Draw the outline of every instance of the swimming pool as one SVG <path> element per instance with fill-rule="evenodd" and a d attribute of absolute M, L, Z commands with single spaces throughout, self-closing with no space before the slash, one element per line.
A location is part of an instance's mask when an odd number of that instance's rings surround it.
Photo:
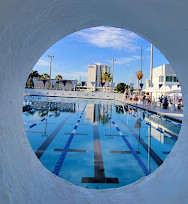
<path fill-rule="evenodd" d="M 172 121 L 127 105 L 123 105 L 119 102 L 111 100 L 81 99 L 71 98 L 49 97 L 28 96 L 24 98 L 24 105 L 23 120 L 26 133 L 32 148 L 36 155 L 47 169 L 62 178 L 76 185 L 88 188 L 100 189 L 121 187 L 134 182 L 143 177 L 148 175 L 161 165 L 171 150 L 177 140 L 181 125 L 177 122 Z"/>

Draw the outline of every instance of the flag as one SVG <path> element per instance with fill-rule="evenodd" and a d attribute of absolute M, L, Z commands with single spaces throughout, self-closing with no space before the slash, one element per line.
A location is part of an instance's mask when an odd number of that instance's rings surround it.
<path fill-rule="evenodd" d="M 67 81 L 65 80 L 62 81 L 62 82 L 64 86 L 66 85 Z"/>
<path fill-rule="evenodd" d="M 52 83 L 54 86 L 57 80 L 52 80 Z"/>
<path fill-rule="evenodd" d="M 105 82 L 101 82 L 102 88 L 105 84 Z"/>
<path fill-rule="evenodd" d="M 42 80 L 45 87 L 45 83 L 47 82 L 47 79 L 44 79 Z"/>
<path fill-rule="evenodd" d="M 134 85 L 134 83 L 130 83 L 130 84 L 131 89 Z"/>
<path fill-rule="evenodd" d="M 95 82 L 91 82 L 92 86 L 95 86 Z"/>
<path fill-rule="evenodd" d="M 159 90 L 161 88 L 163 84 L 159 84 Z"/>
<path fill-rule="evenodd" d="M 142 89 L 144 84 L 142 83 L 140 83 L 140 88 Z"/>
<path fill-rule="evenodd" d="M 172 88 L 172 84 L 170 85 L 168 85 L 170 89 Z"/>
<path fill-rule="evenodd" d="M 72 81 L 72 85 L 75 86 L 76 82 L 77 81 Z"/>

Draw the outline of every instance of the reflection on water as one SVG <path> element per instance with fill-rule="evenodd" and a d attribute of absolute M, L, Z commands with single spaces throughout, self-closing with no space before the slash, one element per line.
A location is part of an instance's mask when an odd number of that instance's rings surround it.
<path fill-rule="evenodd" d="M 98 122 L 102 124 L 106 124 L 110 121 L 109 120 L 104 111 L 101 107 L 102 105 L 100 104 L 96 104 L 90 103 L 89 105 L 88 103 L 85 111 L 86 112 L 85 117 L 85 121 L 88 122 L 93 123 L 91 124 L 96 124 Z M 103 105 L 103 107 L 106 107 L 107 110 L 111 110 L 112 109 L 112 105 Z"/>
<path fill-rule="evenodd" d="M 158 130 L 170 132 L 173 136 L 180 131 L 180 127 L 165 122 L 153 117 L 139 109 L 124 106 L 118 102 L 103 100 L 70 99 L 54 98 L 45 98 L 49 101 L 44 102 L 41 97 L 38 101 L 34 99 L 28 101 L 26 105 L 30 104 L 31 110 L 23 112 L 23 118 L 27 136 L 35 153 L 42 163 L 43 163 L 52 173 L 60 157 L 62 162 L 62 166 L 59 170 L 59 176 L 77 185 L 87 188 L 92 188 L 97 189 L 118 187 L 132 183 L 145 175 L 137 160 L 133 154 L 133 150 L 143 163 L 149 172 L 153 172 L 158 166 L 160 166 L 176 142 Z M 78 126 L 76 126 L 81 115 L 82 116 Z M 109 118 L 113 118 L 114 124 Z M 126 140 L 131 145 L 127 145 Z M 86 104 L 85 112 L 83 111 Z M 124 137 L 120 134 L 121 131 Z M 73 137 L 72 133 L 75 133 Z"/>

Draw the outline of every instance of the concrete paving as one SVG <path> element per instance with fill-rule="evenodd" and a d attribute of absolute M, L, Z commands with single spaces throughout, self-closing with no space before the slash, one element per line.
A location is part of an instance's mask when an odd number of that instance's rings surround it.
<path fill-rule="evenodd" d="M 180 109 L 180 110 L 176 108 L 173 112 L 171 109 L 171 108 L 164 109 L 157 106 L 152 105 L 148 104 L 150 105 L 143 105 L 142 103 L 138 103 L 136 104 L 135 102 L 125 101 L 125 103 L 130 104 L 149 111 L 154 112 L 159 115 L 167 117 L 173 120 L 178 120 L 176 121 L 182 122 L 183 116 L 184 116 L 183 111 L 183 109 Z"/>

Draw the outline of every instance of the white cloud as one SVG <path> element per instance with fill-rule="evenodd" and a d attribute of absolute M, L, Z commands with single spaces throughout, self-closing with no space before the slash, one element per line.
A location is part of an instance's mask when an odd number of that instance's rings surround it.
<path fill-rule="evenodd" d="M 44 60 L 40 59 L 39 59 L 37 63 L 36 64 L 36 65 L 41 66 L 49 66 L 49 61 Z"/>
<path fill-rule="evenodd" d="M 129 57 L 121 58 L 117 59 L 116 64 L 127 64 L 137 60 L 140 60 L 141 57 L 139 56 L 133 56 Z"/>
<path fill-rule="evenodd" d="M 138 49 L 140 49 L 136 44 L 136 39 L 138 39 L 138 35 L 137 35 L 134 33 L 120 28 L 106 27 L 102 26 L 100 27 L 96 27 L 88 29 L 83 30 L 78 32 L 74 34 L 77 37 L 81 37 L 81 40 L 83 40 L 89 43 L 102 48 L 108 48 L 125 49 L 130 52 L 134 52 Z"/>

